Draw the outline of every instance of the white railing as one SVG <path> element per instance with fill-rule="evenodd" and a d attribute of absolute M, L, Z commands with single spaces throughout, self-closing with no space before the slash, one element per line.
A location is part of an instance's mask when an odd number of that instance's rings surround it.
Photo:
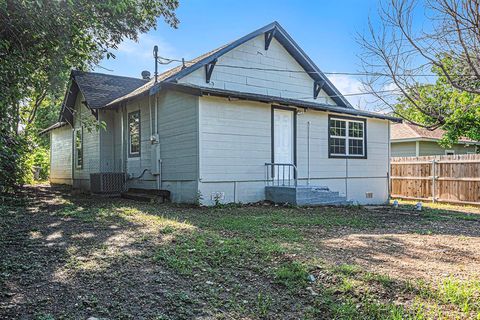
<path fill-rule="evenodd" d="M 297 168 L 294 164 L 288 163 L 265 163 L 265 184 L 268 186 L 297 186 Z"/>

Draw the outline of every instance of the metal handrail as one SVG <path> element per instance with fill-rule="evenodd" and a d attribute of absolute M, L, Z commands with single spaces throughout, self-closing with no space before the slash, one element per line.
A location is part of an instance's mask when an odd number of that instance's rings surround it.
<path fill-rule="evenodd" d="M 295 164 L 289 163 L 265 163 L 265 183 L 268 187 L 269 185 L 274 186 L 291 186 L 293 180 L 293 186 L 297 187 L 297 168 Z M 285 168 L 287 168 L 287 176 L 286 172 Z"/>

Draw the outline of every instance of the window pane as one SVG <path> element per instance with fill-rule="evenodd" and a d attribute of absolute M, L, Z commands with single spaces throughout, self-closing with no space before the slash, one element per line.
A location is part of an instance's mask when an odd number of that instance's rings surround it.
<path fill-rule="evenodd" d="M 333 136 L 346 136 L 346 122 L 341 120 L 333 119 L 331 119 L 330 122 L 330 135 Z"/>
<path fill-rule="evenodd" d="M 136 112 L 129 114 L 129 125 L 130 147 L 130 153 L 133 154 L 138 154 L 140 151 L 140 114 L 139 112 Z"/>
<path fill-rule="evenodd" d="M 75 133 L 75 146 L 77 158 L 77 162 L 76 164 L 78 168 L 81 168 L 83 164 L 83 144 L 82 140 L 83 138 L 81 129 L 77 129 Z"/>
<path fill-rule="evenodd" d="M 352 155 L 363 155 L 363 140 L 356 139 L 352 139 L 350 140 L 349 141 L 349 154 Z"/>
<path fill-rule="evenodd" d="M 345 145 L 346 140 L 341 138 L 331 138 L 330 141 L 330 153 L 333 154 L 337 154 L 344 155 L 346 150 Z"/>
<path fill-rule="evenodd" d="M 363 136 L 363 123 L 357 122 L 349 122 L 349 137 L 355 137 L 362 138 Z"/>

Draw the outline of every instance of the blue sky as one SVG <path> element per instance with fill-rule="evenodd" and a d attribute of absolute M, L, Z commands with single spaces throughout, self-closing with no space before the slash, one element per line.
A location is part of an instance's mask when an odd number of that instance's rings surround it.
<path fill-rule="evenodd" d="M 135 77 L 139 77 L 142 70 L 153 71 L 154 63 L 151 50 L 156 43 L 159 47 L 159 54 L 169 58 L 190 59 L 240 37 L 275 20 L 279 22 L 320 68 L 323 72 L 355 72 L 361 70 L 358 56 L 361 52 L 361 48 L 356 42 L 356 34 L 366 32 L 369 16 L 376 18 L 378 5 L 378 0 L 354 0 L 336 1 L 316 0 L 302 1 L 222 0 L 180 0 L 180 6 L 177 12 L 180 23 L 177 30 L 172 28 L 159 19 L 158 28 L 140 36 L 139 42 L 124 41 L 116 52 L 116 59 L 104 60 L 99 65 L 112 71 L 97 67 L 95 71 Z M 348 76 L 335 76 L 330 78 L 343 94 L 354 93 L 361 91 L 361 85 L 358 77 Z M 364 97 L 350 97 L 351 102 L 356 105 L 365 103 Z"/>

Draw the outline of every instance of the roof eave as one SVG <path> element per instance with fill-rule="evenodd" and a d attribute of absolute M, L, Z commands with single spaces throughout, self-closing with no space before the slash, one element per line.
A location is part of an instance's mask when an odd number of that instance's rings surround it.
<path fill-rule="evenodd" d="M 369 118 L 374 118 L 396 122 L 401 122 L 401 119 L 389 116 L 364 111 L 355 109 L 310 102 L 306 101 L 258 94 L 225 90 L 188 85 L 169 82 L 164 82 L 159 86 L 159 90 L 164 89 L 169 89 L 199 96 L 214 96 L 228 98 L 236 98 L 242 100 L 246 100 L 274 104 L 288 105 L 296 107 L 310 109 L 320 111 L 331 112 L 339 114 L 345 114 Z"/>
<path fill-rule="evenodd" d="M 395 143 L 410 142 L 418 142 L 416 141 L 423 142 L 437 142 L 441 140 L 441 139 L 436 138 L 418 137 L 414 137 L 410 138 L 401 138 L 395 139 L 397 138 L 391 138 L 391 142 Z M 478 145 L 480 144 L 480 142 L 462 140 L 458 140 L 455 144 Z"/>

